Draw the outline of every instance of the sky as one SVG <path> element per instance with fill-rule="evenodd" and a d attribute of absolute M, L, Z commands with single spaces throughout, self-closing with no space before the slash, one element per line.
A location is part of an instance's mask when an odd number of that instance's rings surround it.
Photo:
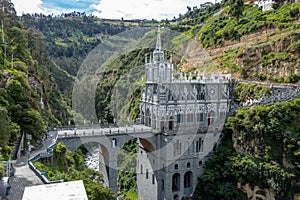
<path fill-rule="evenodd" d="M 67 13 L 75 11 L 82 12 L 90 13 L 100 18 L 115 19 L 121 19 L 122 17 L 126 20 L 127 19 L 155 19 L 159 20 L 164 19 L 173 19 L 174 16 L 178 17 L 179 13 L 184 14 L 187 10 L 187 6 L 193 7 L 198 6 L 202 3 L 213 0 L 11 0 L 14 5 L 18 15 L 22 15 L 22 13 L 37 13 L 52 14 L 57 15 L 63 13 Z"/>

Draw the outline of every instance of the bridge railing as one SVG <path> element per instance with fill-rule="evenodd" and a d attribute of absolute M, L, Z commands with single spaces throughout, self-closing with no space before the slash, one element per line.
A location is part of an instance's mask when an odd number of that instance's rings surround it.
<path fill-rule="evenodd" d="M 56 145 L 57 140 L 58 136 L 59 135 L 57 135 L 53 142 L 48 146 L 45 152 L 38 153 L 38 154 L 32 157 L 28 160 L 28 164 L 30 168 L 40 179 L 44 184 L 48 184 L 59 183 L 63 182 L 65 180 L 61 180 L 49 181 L 48 178 L 48 173 L 46 172 L 42 172 L 39 168 L 34 165 L 34 163 L 42 158 L 48 158 L 53 156 L 53 150 Z"/>
<path fill-rule="evenodd" d="M 96 129 L 103 128 L 118 128 L 128 126 L 133 126 L 138 124 L 132 123 L 125 123 L 127 124 L 119 123 L 112 123 L 102 124 L 96 123 L 94 124 L 76 125 L 64 126 L 60 126 L 48 128 L 51 130 L 56 131 L 68 130 L 73 129 L 81 130 L 79 129 L 85 129 L 93 127 Z"/>
<path fill-rule="evenodd" d="M 98 129 L 93 127 L 89 127 L 85 129 L 73 129 L 71 128 L 59 131 L 58 132 L 58 136 L 59 138 L 68 137 L 90 136 L 99 135 L 121 134 L 140 133 L 151 133 L 152 131 L 151 127 L 141 126 L 126 126 L 124 127 L 110 127 Z"/>

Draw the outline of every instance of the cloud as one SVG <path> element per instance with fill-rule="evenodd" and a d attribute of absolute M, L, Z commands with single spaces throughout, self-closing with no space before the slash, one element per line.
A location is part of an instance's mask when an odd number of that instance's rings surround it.
<path fill-rule="evenodd" d="M 34 13 L 55 14 L 67 13 L 75 11 L 90 13 L 101 18 L 118 19 L 124 18 L 125 19 L 155 19 L 159 20 L 168 18 L 172 20 L 173 16 L 178 17 L 179 13 L 184 14 L 187 10 L 187 6 L 193 7 L 194 6 L 198 6 L 202 3 L 213 0 L 63 0 L 12 0 L 19 16 L 23 13 Z"/>
<path fill-rule="evenodd" d="M 65 1 L 57 0 L 11 0 L 14 5 L 18 15 L 22 15 L 22 13 L 33 13 L 56 14 L 67 13 L 75 11 L 90 13 L 91 13 L 95 10 L 90 6 L 96 3 L 99 3 L 99 0 L 63 0 Z"/>
<path fill-rule="evenodd" d="M 42 12 L 42 10 L 40 6 L 42 4 L 42 0 L 12 0 L 12 4 L 13 3 L 16 10 L 19 16 L 20 15 L 23 13 L 38 13 Z"/>
<path fill-rule="evenodd" d="M 154 18 L 159 20 L 168 18 L 172 20 L 173 16 L 178 17 L 179 13 L 185 13 L 187 10 L 186 6 L 198 6 L 202 3 L 207 1 L 205 0 L 150 0 L 152 1 L 146 0 L 102 0 L 97 4 L 91 6 L 97 10 L 93 14 L 101 18 L 110 18 L 119 19 L 123 17 L 126 19 L 150 19 Z"/>

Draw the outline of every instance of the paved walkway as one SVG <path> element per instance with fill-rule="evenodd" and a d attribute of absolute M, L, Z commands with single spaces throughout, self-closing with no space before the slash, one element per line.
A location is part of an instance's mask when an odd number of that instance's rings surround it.
<path fill-rule="evenodd" d="M 22 198 L 24 191 L 25 187 L 30 186 L 40 185 L 43 184 L 42 182 L 34 173 L 29 167 L 27 161 L 27 156 L 23 156 L 19 159 L 18 159 L 16 163 L 14 164 L 15 172 L 14 176 L 10 178 L 11 192 L 11 194 L 7 196 L 7 200 L 22 200 Z M 43 143 L 43 147 L 41 149 L 31 153 L 31 157 L 45 151 L 47 147 L 51 144 L 52 140 L 51 138 L 47 140 L 46 139 Z"/>

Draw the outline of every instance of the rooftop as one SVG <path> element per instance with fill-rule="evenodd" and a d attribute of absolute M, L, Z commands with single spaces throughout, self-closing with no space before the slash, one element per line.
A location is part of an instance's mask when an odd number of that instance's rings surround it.
<path fill-rule="evenodd" d="M 78 180 L 80 181 L 75 181 L 67 182 L 52 184 L 42 185 L 27 187 L 25 189 L 22 200 L 75 200 L 88 200 L 86 192 L 82 180 Z"/>

